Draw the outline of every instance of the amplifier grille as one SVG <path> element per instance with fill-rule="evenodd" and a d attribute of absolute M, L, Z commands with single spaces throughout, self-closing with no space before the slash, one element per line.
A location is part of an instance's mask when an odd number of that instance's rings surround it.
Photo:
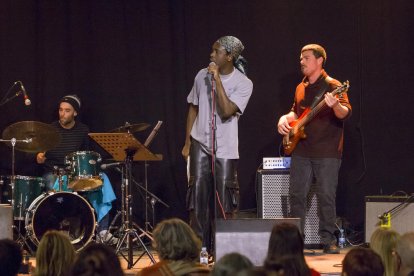
<path fill-rule="evenodd" d="M 280 169 L 276 170 L 258 170 L 258 209 L 259 217 L 264 219 L 285 218 L 289 217 L 289 190 L 290 178 L 289 169 Z M 318 210 L 319 206 L 317 197 L 315 193 L 315 188 L 312 184 L 307 199 L 307 211 L 305 221 L 305 245 L 319 246 L 321 242 L 319 234 L 319 221 Z"/>

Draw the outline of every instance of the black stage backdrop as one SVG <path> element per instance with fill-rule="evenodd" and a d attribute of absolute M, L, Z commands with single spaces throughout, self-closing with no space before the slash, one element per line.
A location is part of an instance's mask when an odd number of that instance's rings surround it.
<path fill-rule="evenodd" d="M 174 216 L 187 219 L 185 205 L 186 183 L 186 165 L 180 153 L 184 140 L 187 107 L 186 98 L 198 69 L 208 66 L 211 44 L 222 35 L 234 35 L 241 39 L 246 48 L 243 54 L 249 61 L 249 76 L 254 84 L 254 91 L 249 104 L 240 121 L 240 151 L 239 176 L 241 188 L 241 209 L 252 209 L 256 208 L 255 187 L 255 174 L 263 157 L 278 157 L 281 139 L 275 128 L 277 118 L 289 110 L 293 97 L 294 88 L 302 78 L 299 69 L 300 48 L 306 43 L 320 43 L 328 52 L 327 72 L 341 81 L 349 80 L 351 85 L 349 93 L 354 115 L 346 123 L 344 154 L 337 199 L 337 213 L 357 226 L 362 226 L 364 218 L 364 195 L 391 194 L 396 191 L 413 192 L 413 167 L 411 159 L 414 153 L 410 135 L 414 121 L 411 109 L 413 97 L 409 87 L 413 82 L 414 47 L 411 36 L 413 26 L 414 2 L 381 0 L 371 1 L 273 1 L 161 1 L 156 0 L 138 1 L 34 1 L 1 0 L 0 5 L 0 92 L 2 96 L 17 79 L 23 82 L 32 100 L 32 106 L 25 107 L 21 96 L 0 108 L 0 131 L 17 121 L 34 120 L 48 123 L 57 119 L 57 102 L 63 95 L 75 93 L 81 97 L 83 104 L 80 119 L 90 126 L 92 132 L 106 132 L 125 123 L 150 123 L 153 127 L 159 119 L 165 122 L 150 148 L 153 152 L 163 154 L 163 161 L 148 163 L 148 189 L 170 206 L 155 203 L 155 221 Z M 37 171 L 31 155 L 17 151 L 16 173 L 22 175 L 36 175 Z M 144 198 L 139 187 L 135 185 L 134 214 L 139 224 L 145 220 Z M 10 175 L 11 151 L 3 142 L 0 146 L 1 175 Z M 144 164 L 137 161 L 134 165 L 134 173 L 139 185 L 144 183 Z M 108 171 L 119 198 L 119 175 L 114 171 Z M 137 136 L 142 142 L 150 132 L 149 129 Z M 106 158 L 110 158 L 100 149 L 95 149 Z M 150 205 L 149 221 L 153 223 Z"/>

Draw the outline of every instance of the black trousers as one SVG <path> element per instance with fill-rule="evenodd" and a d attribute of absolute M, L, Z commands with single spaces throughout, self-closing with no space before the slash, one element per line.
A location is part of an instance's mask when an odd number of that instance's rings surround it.
<path fill-rule="evenodd" d="M 216 184 L 214 186 L 214 179 L 212 171 L 212 156 L 206 152 L 198 142 L 193 139 L 190 150 L 190 160 L 189 179 L 187 195 L 187 206 L 190 213 L 190 226 L 202 240 L 203 244 L 211 254 L 214 250 L 215 218 L 232 218 L 238 210 L 239 204 L 239 185 L 237 179 L 237 169 L 238 159 L 224 159 L 216 158 L 215 167 Z"/>
<path fill-rule="evenodd" d="M 336 241 L 334 234 L 336 227 L 336 191 L 338 183 L 338 175 L 341 163 L 341 159 L 329 158 L 307 158 L 293 156 L 290 171 L 290 189 L 289 193 L 290 199 L 290 217 L 301 217 L 301 230 L 304 235 L 304 227 L 305 223 L 307 195 L 310 189 L 313 177 L 315 178 L 316 194 L 319 201 L 319 232 L 322 244 L 329 244 Z"/>

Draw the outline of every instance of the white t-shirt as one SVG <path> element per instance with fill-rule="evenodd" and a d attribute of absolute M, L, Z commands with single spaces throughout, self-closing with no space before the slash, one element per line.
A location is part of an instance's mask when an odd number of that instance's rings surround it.
<path fill-rule="evenodd" d="M 240 112 L 226 120 L 222 120 L 217 113 L 217 108 L 215 108 L 216 128 L 216 157 L 226 159 L 239 159 L 238 144 L 238 121 L 239 117 L 244 111 L 246 107 L 253 90 L 253 82 L 238 70 L 234 68 L 233 72 L 227 75 L 220 75 L 225 92 L 231 101 L 239 108 Z M 187 98 L 187 102 L 192 104 L 198 106 L 198 114 L 191 131 L 192 138 L 198 141 L 205 148 L 210 152 L 212 140 L 211 135 L 211 105 L 212 101 L 211 96 L 211 76 L 206 69 L 201 69 L 195 77 L 194 85 Z"/>

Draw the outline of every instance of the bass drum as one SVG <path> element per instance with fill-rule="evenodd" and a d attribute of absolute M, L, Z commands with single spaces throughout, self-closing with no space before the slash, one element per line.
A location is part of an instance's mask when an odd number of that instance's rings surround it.
<path fill-rule="evenodd" d="M 87 201 L 82 197 L 74 193 L 66 192 L 53 193 L 43 194 L 34 200 L 27 211 L 25 221 L 28 234 L 33 243 L 38 245 L 43 235 L 49 230 L 55 230 L 63 232 L 68 236 L 76 251 L 79 251 L 87 245 L 93 238 L 96 223 L 93 209 Z"/>

